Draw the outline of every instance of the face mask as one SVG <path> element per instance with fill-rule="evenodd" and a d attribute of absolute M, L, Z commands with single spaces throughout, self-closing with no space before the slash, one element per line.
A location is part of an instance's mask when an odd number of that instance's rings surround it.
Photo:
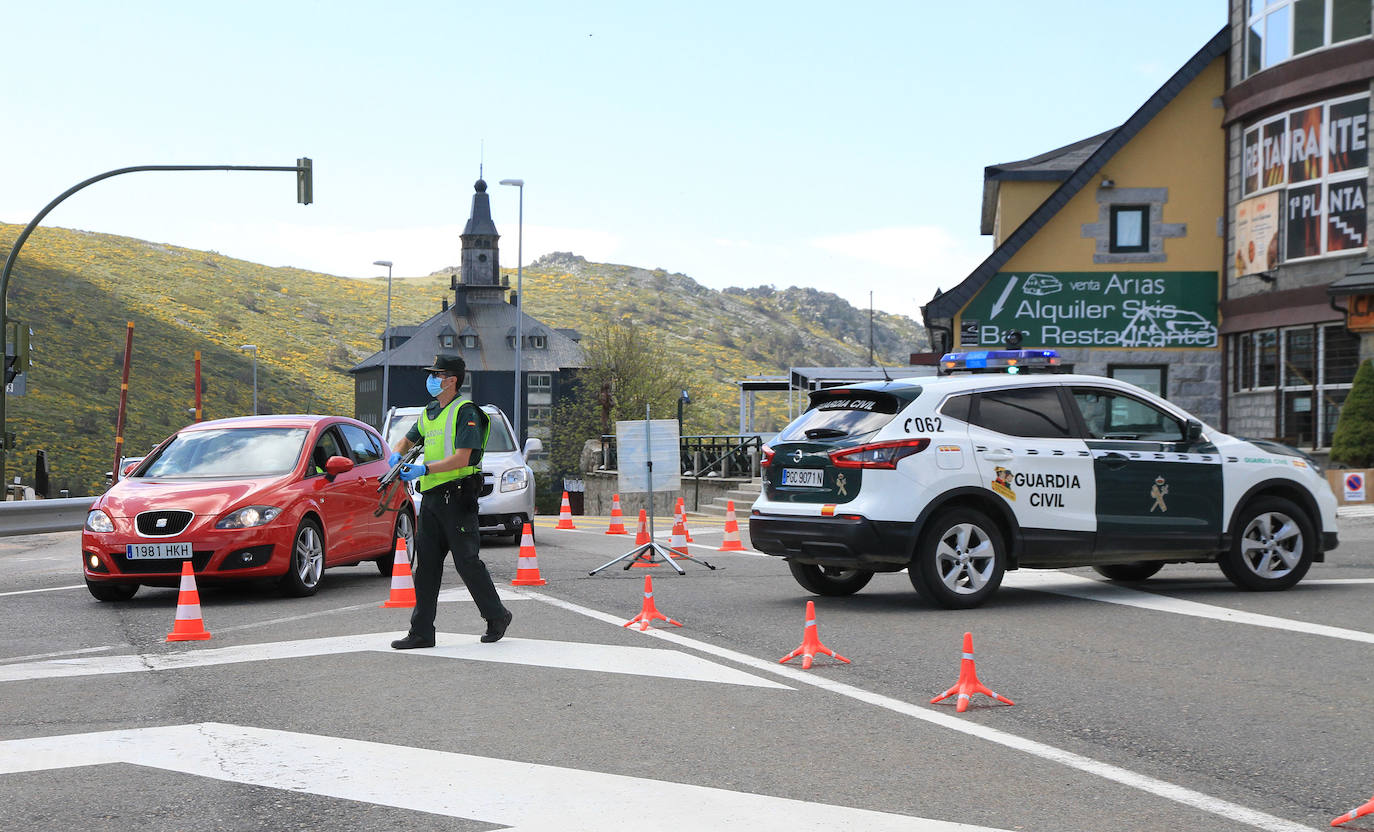
<path fill-rule="evenodd" d="M 432 396 L 436 397 L 442 392 L 442 379 L 434 375 L 428 375 L 426 382 L 426 388 L 428 393 Z"/>

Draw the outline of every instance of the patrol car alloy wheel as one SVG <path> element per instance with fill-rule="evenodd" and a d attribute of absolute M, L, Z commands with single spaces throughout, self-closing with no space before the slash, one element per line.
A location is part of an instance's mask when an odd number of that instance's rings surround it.
<path fill-rule="evenodd" d="M 918 592 L 940 606 L 952 609 L 974 608 L 985 602 L 999 587 L 1005 570 L 1005 547 L 1000 530 L 987 516 L 972 508 L 957 508 L 941 514 L 928 523 L 919 543 L 914 561 L 908 571 L 911 582 Z"/>
<path fill-rule="evenodd" d="M 1219 564 L 1226 577 L 1238 587 L 1253 590 L 1280 590 L 1293 586 L 1306 574 L 1312 562 L 1315 546 L 1315 533 L 1307 515 L 1291 501 L 1276 497 L 1263 497 L 1248 504 L 1238 516 L 1230 549 L 1220 557 Z"/>
<path fill-rule="evenodd" d="M 789 561 L 788 564 L 793 576 L 802 587 L 815 594 L 829 596 L 844 596 L 856 593 L 870 582 L 874 573 L 868 570 L 830 566 L 820 566 Z"/>
<path fill-rule="evenodd" d="M 284 594 L 295 597 L 302 597 L 312 595 L 317 591 L 324 567 L 324 547 L 322 534 L 318 525 L 312 520 L 307 519 L 302 521 L 294 537 L 290 563 L 286 572 L 281 578 L 281 589 Z"/>

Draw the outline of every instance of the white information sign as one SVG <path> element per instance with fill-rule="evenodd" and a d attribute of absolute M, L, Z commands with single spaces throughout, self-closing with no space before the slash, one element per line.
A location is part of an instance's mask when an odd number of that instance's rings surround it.
<path fill-rule="evenodd" d="M 621 493 L 648 493 L 650 477 L 647 462 L 652 461 L 652 488 L 653 492 L 680 491 L 680 458 L 678 422 L 674 419 L 617 421 L 616 425 L 619 489 Z"/>

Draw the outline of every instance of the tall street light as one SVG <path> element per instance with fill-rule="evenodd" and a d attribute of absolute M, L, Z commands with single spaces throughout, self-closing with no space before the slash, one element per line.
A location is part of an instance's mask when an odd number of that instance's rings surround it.
<path fill-rule="evenodd" d="M 373 265 L 382 266 L 388 268 L 387 299 L 386 324 L 383 336 L 384 345 L 383 372 L 384 370 L 381 411 L 378 427 L 382 427 L 387 415 L 389 406 L 389 355 L 391 340 L 390 332 L 391 324 L 392 274 L 393 262 L 384 260 L 373 261 Z"/>
<path fill-rule="evenodd" d="M 522 179 L 502 179 L 499 184 L 519 188 L 519 210 L 517 268 L 515 363 L 515 376 L 513 410 L 513 424 L 517 448 L 522 444 L 521 422 L 522 346 L 522 307 L 523 301 L 522 278 L 523 244 L 523 187 L 525 183 Z"/>
<path fill-rule="evenodd" d="M 258 411 L 257 365 L 258 347 L 254 344 L 240 345 L 240 349 L 246 351 L 251 351 L 253 355 L 253 415 L 257 415 Z"/>

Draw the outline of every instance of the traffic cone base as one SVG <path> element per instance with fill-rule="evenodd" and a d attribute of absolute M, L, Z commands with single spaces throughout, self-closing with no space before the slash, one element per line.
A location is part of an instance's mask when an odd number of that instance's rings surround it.
<path fill-rule="evenodd" d="M 383 608 L 412 608 L 416 606 L 416 598 L 412 572 L 410 566 L 406 541 L 404 537 L 398 537 L 394 556 L 389 599 L 379 606 Z"/>
<path fill-rule="evenodd" d="M 605 533 L 608 535 L 627 535 L 628 532 L 623 523 L 623 515 L 619 499 L 618 494 L 614 494 L 612 504 L 610 524 Z"/>
<path fill-rule="evenodd" d="M 548 582 L 540 575 L 534 543 L 531 523 L 524 523 L 522 538 L 518 555 L 517 574 L 511 585 L 518 586 L 533 586 L 544 585 Z M 566 502 L 566 492 L 564 496 Z"/>
<path fill-rule="evenodd" d="M 182 564 L 181 580 L 173 631 L 167 635 L 166 641 L 171 642 L 208 640 L 213 636 L 205 630 L 201 614 L 200 604 L 192 566 L 190 560 L 184 560 Z"/>
<path fill-rule="evenodd" d="M 571 529 L 575 530 L 572 519 L 569 497 L 568 492 L 563 491 L 559 517 L 555 529 Z"/>
<path fill-rule="evenodd" d="M 799 655 L 803 657 L 802 670 L 810 669 L 815 655 L 820 654 L 829 656 L 841 662 L 851 663 L 849 659 L 838 654 L 823 645 L 819 640 L 813 601 L 807 601 L 803 640 L 801 645 L 786 656 L 779 660 L 779 663 L 785 663 Z"/>
<path fill-rule="evenodd" d="M 1332 820 L 1330 826 L 1339 826 L 1351 820 L 1367 815 L 1374 814 L 1374 798 L 1364 804 Z"/>
<path fill-rule="evenodd" d="M 746 551 L 740 538 L 740 533 L 735 511 L 735 505 L 733 500 L 728 500 L 727 505 L 727 516 L 724 527 L 724 541 L 717 551 Z"/>
<path fill-rule="evenodd" d="M 670 618 L 658 611 L 654 602 L 653 596 L 652 579 L 650 575 L 645 575 L 644 599 L 642 609 L 637 615 L 622 626 L 627 628 L 634 624 L 639 623 L 639 631 L 646 631 L 654 620 L 663 620 L 675 626 L 682 627 L 681 623 Z"/>
<path fill-rule="evenodd" d="M 932 699 L 930 703 L 935 704 L 957 693 L 957 704 L 956 711 L 962 713 L 968 708 L 970 699 L 973 694 L 983 694 L 1007 705 L 1015 705 L 1012 701 L 987 688 L 978 679 L 974 662 L 971 633 L 964 633 L 963 651 L 959 678 L 955 685 L 939 696 Z"/>

